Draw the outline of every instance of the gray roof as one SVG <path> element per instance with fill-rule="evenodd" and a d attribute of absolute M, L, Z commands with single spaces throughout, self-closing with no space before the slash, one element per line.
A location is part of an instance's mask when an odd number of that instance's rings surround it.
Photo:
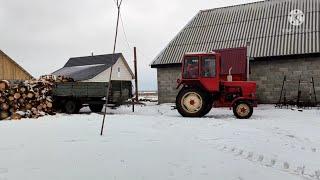
<path fill-rule="evenodd" d="M 93 56 L 70 58 L 68 62 L 66 63 L 64 67 L 52 73 L 54 75 L 59 75 L 72 78 L 76 81 L 88 80 L 93 78 L 107 69 L 114 65 L 120 57 L 123 57 L 121 53 L 117 53 L 119 54 L 112 54 Z"/>
<path fill-rule="evenodd" d="M 160 65 L 180 63 L 184 53 L 188 52 L 209 51 L 228 48 L 245 47 L 248 41 L 250 44 L 250 52 L 249 56 L 255 58 L 261 57 L 280 56 L 316 53 L 320 52 L 320 0 L 269 0 L 264 1 L 222 8 L 203 10 L 198 13 L 180 32 L 154 60 L 151 65 L 153 67 Z M 299 9 L 303 11 L 305 15 L 305 22 L 299 26 L 292 26 L 288 20 L 291 10 Z"/>

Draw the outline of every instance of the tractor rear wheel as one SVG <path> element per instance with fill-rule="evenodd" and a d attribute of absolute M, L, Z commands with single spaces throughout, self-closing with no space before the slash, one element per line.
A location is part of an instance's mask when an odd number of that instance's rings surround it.
<path fill-rule="evenodd" d="M 187 117 L 201 117 L 205 115 L 205 110 L 207 114 L 208 112 L 208 105 L 206 95 L 205 93 L 199 90 L 192 88 L 183 88 L 179 93 L 176 99 L 176 106 L 178 111 L 182 116 Z"/>
<path fill-rule="evenodd" d="M 211 110 L 213 106 L 213 101 L 211 100 L 209 100 L 207 104 L 207 106 L 203 112 L 202 115 L 203 116 L 207 115 Z"/>
<path fill-rule="evenodd" d="M 239 119 L 248 119 L 252 116 L 253 112 L 253 105 L 252 107 L 251 103 L 245 101 L 241 101 L 236 103 L 235 104 L 233 107 L 233 112 L 235 116 Z"/>

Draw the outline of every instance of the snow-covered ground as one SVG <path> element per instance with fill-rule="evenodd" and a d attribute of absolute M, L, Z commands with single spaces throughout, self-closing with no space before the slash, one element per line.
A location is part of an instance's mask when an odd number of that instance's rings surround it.
<path fill-rule="evenodd" d="M 182 118 L 176 111 L 172 111 L 169 104 L 159 105 L 149 105 L 145 107 L 136 107 L 136 113 L 131 113 L 131 107 L 122 107 L 117 110 L 107 110 L 111 113 L 107 116 L 104 136 L 99 136 L 102 115 L 89 113 L 84 108 L 81 115 L 61 115 L 44 117 L 36 120 L 27 119 L 20 121 L 0 121 L 0 180 L 69 180 L 73 179 L 82 180 L 186 180 L 210 180 L 214 179 L 233 180 L 250 180 L 319 179 L 320 173 L 320 110 L 306 110 L 301 112 L 284 109 L 275 109 L 270 105 L 263 105 L 256 109 L 252 118 L 248 120 L 239 120 L 234 118 L 231 111 L 227 109 L 213 109 L 206 118 Z"/>

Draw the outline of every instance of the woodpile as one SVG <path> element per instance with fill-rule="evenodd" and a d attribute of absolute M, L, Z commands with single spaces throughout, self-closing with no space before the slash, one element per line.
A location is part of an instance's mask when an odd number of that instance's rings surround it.
<path fill-rule="evenodd" d="M 48 76 L 42 76 L 40 79 L 36 80 L 35 79 L 17 83 L 10 83 L 5 80 L 0 81 L 0 120 L 19 120 L 22 118 L 37 118 L 46 115 L 55 115 L 55 111 L 53 107 L 52 90 L 56 82 L 69 82 L 74 80 L 62 77 L 55 77 L 50 75 Z"/>

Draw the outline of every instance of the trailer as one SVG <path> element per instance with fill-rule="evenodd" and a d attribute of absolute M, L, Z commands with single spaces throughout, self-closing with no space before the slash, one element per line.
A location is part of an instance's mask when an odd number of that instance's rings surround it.
<path fill-rule="evenodd" d="M 85 106 L 89 106 L 90 110 L 93 112 L 101 112 L 106 101 L 106 96 L 108 87 L 108 83 L 104 82 L 64 82 L 55 84 L 52 92 L 53 96 L 54 107 L 66 113 L 71 114 L 79 113 L 80 109 Z M 110 95 L 108 101 L 109 106 L 117 107 L 125 102 L 132 97 L 132 83 L 129 81 L 126 82 L 122 81 L 112 81 Z"/>

